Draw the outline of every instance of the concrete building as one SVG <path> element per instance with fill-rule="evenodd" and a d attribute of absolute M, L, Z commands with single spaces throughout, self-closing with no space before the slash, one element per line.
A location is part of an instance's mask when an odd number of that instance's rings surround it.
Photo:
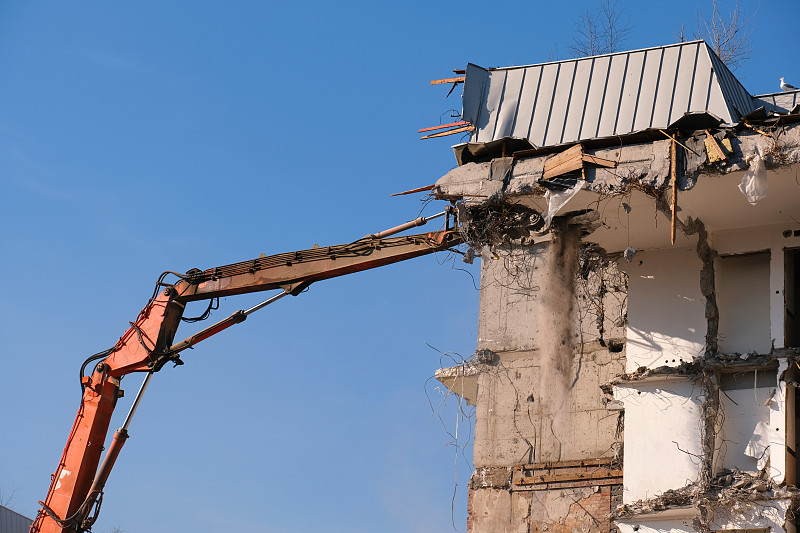
<path fill-rule="evenodd" d="M 470 142 L 453 147 L 459 165 L 436 182 L 435 196 L 457 203 L 469 253 L 483 259 L 477 349 L 470 363 L 440 370 L 436 378 L 476 407 L 474 470 L 469 486 L 469 533 L 558 531 L 685 532 L 794 532 L 798 492 L 797 442 L 800 323 L 797 318 L 800 266 L 800 91 L 751 96 L 702 40 L 663 47 L 524 67 L 485 69 L 469 64 L 464 81 L 463 116 L 472 130 Z"/>

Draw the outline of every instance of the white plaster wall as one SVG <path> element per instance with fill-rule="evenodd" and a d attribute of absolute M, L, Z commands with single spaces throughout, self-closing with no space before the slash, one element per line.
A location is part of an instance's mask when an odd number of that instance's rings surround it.
<path fill-rule="evenodd" d="M 770 337 L 774 341 L 776 349 L 784 347 L 784 248 L 791 248 L 800 247 L 800 236 L 783 237 L 784 231 L 789 230 L 800 229 L 800 225 L 796 224 L 791 227 L 781 226 L 765 226 L 739 230 L 732 230 L 721 232 L 715 232 L 710 235 L 711 247 L 720 254 L 728 254 L 745 253 L 763 250 L 769 250 L 771 255 L 769 279 L 769 297 Z"/>
<path fill-rule="evenodd" d="M 715 468 L 735 468 L 753 473 L 759 469 L 757 449 L 767 448 L 760 466 L 768 464 L 770 477 L 777 483 L 783 483 L 786 473 L 786 423 L 787 417 L 786 394 L 786 384 L 781 378 L 788 365 L 786 358 L 780 358 L 778 370 L 763 370 L 757 382 L 753 371 L 740 376 L 748 381 L 752 381 L 754 386 L 732 390 L 724 387 L 720 394 L 720 402 L 722 427 L 718 428 L 715 461 Z M 748 444 L 752 442 L 753 446 L 748 452 Z M 727 382 L 723 378 L 722 385 Z"/>
<path fill-rule="evenodd" d="M 765 527 L 770 533 L 785 533 L 784 525 L 786 520 L 786 514 L 792 502 L 788 499 L 783 500 L 774 500 L 757 502 L 749 504 L 737 505 L 733 512 L 726 511 L 722 509 L 715 510 L 714 517 L 715 519 L 711 526 L 714 531 L 745 530 L 758 530 Z"/>
<path fill-rule="evenodd" d="M 621 533 L 694 533 L 698 531 L 691 526 L 691 520 L 655 520 L 657 521 L 640 522 L 634 523 L 616 522 Z"/>
<path fill-rule="evenodd" d="M 682 361 L 691 361 L 703 353 L 707 323 L 705 316 L 705 301 L 700 290 L 700 272 L 703 266 L 694 248 L 681 248 L 638 252 L 631 263 L 621 262 L 620 266 L 628 273 L 628 300 L 627 357 L 626 370 L 631 373 L 640 367 L 678 366 Z"/>
<path fill-rule="evenodd" d="M 785 426 L 788 419 L 787 398 L 787 384 L 781 379 L 788 366 L 788 359 L 780 359 L 777 374 L 777 388 L 774 402 L 770 406 L 770 425 L 777 430 L 770 432 L 770 448 L 771 452 L 770 463 L 770 475 L 777 484 L 785 481 L 787 467 L 786 446 L 788 433 Z"/>
<path fill-rule="evenodd" d="M 787 512 L 792 504 L 790 499 L 782 500 L 767 500 L 758 502 L 737 504 L 731 509 L 726 509 L 722 507 L 714 509 L 714 520 L 710 525 L 710 529 L 715 532 L 736 531 L 760 531 L 765 530 L 771 533 L 786 533 L 785 525 Z M 641 516 L 629 521 L 619 520 L 615 522 L 619 528 L 620 533 L 694 533 L 700 531 L 692 526 L 693 517 L 689 516 L 679 517 L 673 517 L 668 515 L 680 513 L 682 510 L 677 509 L 656 515 L 650 519 L 646 516 Z"/>
<path fill-rule="evenodd" d="M 774 403 L 776 391 L 775 370 L 769 370 L 758 373 L 752 372 L 743 373 L 721 379 L 720 405 L 722 425 L 717 430 L 717 438 L 715 464 L 716 469 L 726 468 L 737 469 L 754 474 L 758 472 L 760 463 L 762 468 L 769 457 L 769 444 L 770 434 L 773 429 L 770 425 L 770 404 Z"/>
<path fill-rule="evenodd" d="M 614 386 L 615 399 L 622 401 L 625 407 L 623 502 L 628 503 L 655 497 L 669 489 L 678 489 L 698 479 L 700 458 L 702 454 L 701 439 L 701 418 L 702 390 L 684 378 L 673 378 L 627 386 Z"/>

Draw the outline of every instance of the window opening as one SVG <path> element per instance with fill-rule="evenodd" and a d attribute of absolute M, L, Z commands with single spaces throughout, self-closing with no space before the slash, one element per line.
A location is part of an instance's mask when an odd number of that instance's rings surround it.
<path fill-rule="evenodd" d="M 798 304 L 800 301 L 800 294 L 797 293 L 800 289 L 800 249 L 785 249 L 785 278 L 784 295 L 785 309 L 784 338 L 786 347 L 800 347 L 800 318 L 798 318 Z"/>
<path fill-rule="evenodd" d="M 761 354 L 769 353 L 771 347 L 769 282 L 770 252 L 754 253 L 719 257 L 717 261 L 717 285 L 719 317 L 719 349 L 724 353 L 730 354 L 737 353 L 744 354 L 755 351 Z"/>

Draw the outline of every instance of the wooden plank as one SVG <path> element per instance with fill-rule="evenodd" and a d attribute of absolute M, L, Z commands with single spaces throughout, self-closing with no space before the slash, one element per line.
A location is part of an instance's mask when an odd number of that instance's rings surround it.
<path fill-rule="evenodd" d="M 602 158 L 588 154 L 583 154 L 582 158 L 584 162 L 604 167 L 615 168 L 617 165 L 616 161 Z"/>
<path fill-rule="evenodd" d="M 466 73 L 466 70 L 464 69 L 453 69 L 453 72 L 456 74 L 462 75 Z"/>
<path fill-rule="evenodd" d="M 474 126 L 470 125 L 446 131 L 433 134 L 421 137 L 421 140 L 438 137 L 446 136 L 458 133 L 470 131 L 474 131 Z"/>
<path fill-rule="evenodd" d="M 544 164 L 543 175 L 544 180 L 583 168 L 583 149 L 581 144 L 576 144 L 568 149 L 546 160 Z"/>
<path fill-rule="evenodd" d="M 420 192 L 423 192 L 432 190 L 437 186 L 434 184 L 431 185 L 414 189 L 405 191 L 398 193 L 391 194 L 391 196 L 396 196 L 412 194 Z"/>
<path fill-rule="evenodd" d="M 522 470 L 535 470 L 546 469 L 569 468 L 588 466 L 602 466 L 612 464 L 614 458 L 609 457 L 605 458 L 587 459 L 579 460 L 575 460 L 556 462 L 541 462 L 521 465 L 515 468 Z"/>
<path fill-rule="evenodd" d="M 573 482 L 553 483 L 530 485 L 519 485 L 515 486 L 515 490 L 524 491 L 538 491 L 564 489 L 591 487 L 614 485 L 622 485 L 622 478 L 608 478 L 610 479 L 579 481 Z"/>
<path fill-rule="evenodd" d="M 546 180 L 552 178 L 574 171 L 578 170 L 583 168 L 583 159 L 579 156 L 564 162 L 558 166 L 544 171 L 542 180 Z"/>
<path fill-rule="evenodd" d="M 461 121 L 433 127 L 425 128 L 418 130 L 419 133 L 441 129 L 449 127 L 462 126 L 470 123 L 466 121 Z"/>
<path fill-rule="evenodd" d="M 665 131 L 660 129 L 659 131 L 667 137 L 675 142 L 686 150 L 691 152 L 700 158 L 700 154 L 699 154 L 684 144 L 679 142 L 675 136 L 669 134 Z"/>
<path fill-rule="evenodd" d="M 604 479 L 611 478 L 617 478 L 622 476 L 622 470 L 614 470 L 603 469 L 594 472 L 557 474 L 541 475 L 530 477 L 521 477 L 517 484 L 536 484 L 580 481 Z"/>
<path fill-rule="evenodd" d="M 772 138 L 772 136 L 766 132 L 760 129 L 755 127 L 748 122 L 749 121 L 744 121 L 745 126 L 755 131 L 763 136 L 770 138 Z"/>
<path fill-rule="evenodd" d="M 672 190 L 672 197 L 671 236 L 671 244 L 674 246 L 676 238 L 677 205 L 677 194 L 678 190 L 677 185 L 677 141 L 672 137 L 670 156 L 671 154 L 671 168 Z"/>
<path fill-rule="evenodd" d="M 432 85 L 442 84 L 457 83 L 463 83 L 465 80 L 465 76 L 458 77 L 448 78 L 433 80 L 429 83 Z"/>
<path fill-rule="evenodd" d="M 544 170 L 555 167 L 564 162 L 582 154 L 582 144 L 577 144 L 551 157 L 545 161 Z"/>
<path fill-rule="evenodd" d="M 583 148 L 581 144 L 576 144 L 568 149 L 546 160 L 544 164 L 543 175 L 544 180 L 583 168 Z"/>

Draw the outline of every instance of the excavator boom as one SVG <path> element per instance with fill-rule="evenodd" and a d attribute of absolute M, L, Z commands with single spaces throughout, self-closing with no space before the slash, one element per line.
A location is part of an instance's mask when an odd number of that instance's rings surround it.
<path fill-rule="evenodd" d="M 190 270 L 174 284 L 163 284 L 164 275 L 159 280 L 155 294 L 114 347 L 88 359 L 87 363 L 99 360 L 90 376 L 82 377 L 83 396 L 60 461 L 52 477 L 49 491 L 31 528 L 32 533 L 75 533 L 89 530 L 97 517 L 106 480 L 128 435 L 128 425 L 151 376 L 169 362 L 181 364 L 180 352 L 225 329 L 246 319 L 249 314 L 288 294 L 296 295 L 314 282 L 367 270 L 448 249 L 461 243 L 459 231 L 450 229 L 430 233 L 393 237 L 388 236 L 408 228 L 423 224 L 429 219 L 421 218 L 388 231 L 367 236 L 351 243 L 279 254 L 204 270 Z M 178 343 L 173 343 L 186 303 L 274 289 L 284 291 L 247 311 L 240 311 Z M 122 396 L 119 380 L 134 371 L 148 374 L 123 425 L 114 436 L 102 464 L 98 467 L 117 399 Z"/>

